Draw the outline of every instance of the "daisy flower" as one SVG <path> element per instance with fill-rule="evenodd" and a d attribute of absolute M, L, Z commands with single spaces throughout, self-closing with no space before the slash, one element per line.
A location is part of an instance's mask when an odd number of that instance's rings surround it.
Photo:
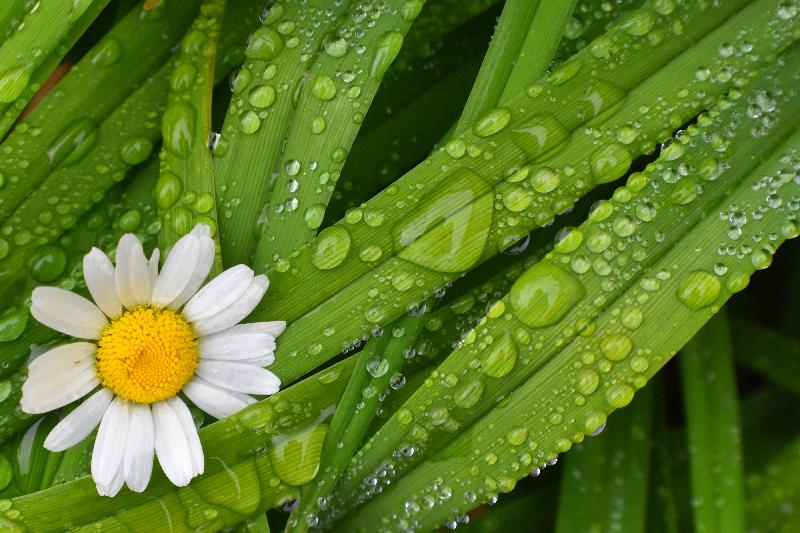
<path fill-rule="evenodd" d="M 258 304 L 268 288 L 268 278 L 240 264 L 222 272 L 201 289 L 214 261 L 215 245 L 208 226 L 200 225 L 176 243 L 158 273 L 159 250 L 147 261 L 141 242 L 132 234 L 123 235 L 117 247 L 116 265 L 97 247 L 83 258 L 84 278 L 94 303 L 77 294 L 55 287 L 37 287 L 32 294 L 31 314 L 37 321 L 66 335 L 86 340 L 56 347 L 30 361 L 28 377 L 22 388 L 21 409 L 33 415 L 48 412 L 90 395 L 54 427 L 43 444 L 49 451 L 60 452 L 84 440 L 99 424 L 91 460 L 91 474 L 101 495 L 114 496 L 125 483 L 133 491 L 142 492 L 150 481 L 154 454 L 170 482 L 183 487 L 204 470 L 203 450 L 189 410 L 179 392 L 208 414 L 221 420 L 256 401 L 250 394 L 269 395 L 279 391 L 280 379 L 264 368 L 274 361 L 275 338 L 285 330 L 285 322 L 240 323 Z"/>

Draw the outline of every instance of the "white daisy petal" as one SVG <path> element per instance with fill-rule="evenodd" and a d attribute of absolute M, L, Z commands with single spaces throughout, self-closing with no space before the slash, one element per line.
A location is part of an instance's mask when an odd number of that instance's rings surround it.
<path fill-rule="evenodd" d="M 100 423 L 91 458 L 91 474 L 99 490 L 101 486 L 107 488 L 112 485 L 116 485 L 115 480 L 122 468 L 129 428 L 130 408 L 128 401 L 120 397 L 116 397 L 109 406 Z M 110 490 L 106 492 L 114 492 Z"/>
<path fill-rule="evenodd" d="M 22 398 L 20 403 L 23 411 L 32 414 L 44 413 L 66 405 L 91 392 L 99 383 L 95 370 L 93 354 L 96 348 L 92 343 L 74 343 L 55 348 L 43 354 L 30 363 L 28 377 L 22 386 Z"/>
<path fill-rule="evenodd" d="M 88 398 L 79 406 L 62 419 L 50 432 L 44 442 L 44 447 L 53 452 L 61 452 L 77 444 L 91 434 L 100 422 L 113 398 L 113 394 L 109 389 L 103 388 Z"/>
<path fill-rule="evenodd" d="M 28 366 L 29 372 L 29 378 L 37 376 L 59 375 L 73 367 L 87 361 L 92 360 L 97 348 L 94 343 L 86 342 L 76 342 L 55 347 L 39 355 L 30 361 Z"/>
<path fill-rule="evenodd" d="M 114 318 L 120 315 L 122 311 L 122 305 L 118 297 L 115 284 L 115 273 L 113 264 L 106 254 L 98 248 L 92 248 L 90 252 L 84 256 L 83 263 L 84 278 L 88 289 L 97 306 L 109 317 Z"/>
<path fill-rule="evenodd" d="M 214 259 L 216 251 L 216 243 L 211 237 L 210 227 L 199 223 L 189 234 L 198 239 L 199 245 L 199 253 L 196 266 L 190 277 L 188 282 L 183 290 L 168 306 L 171 310 L 177 310 L 193 296 L 203 284 L 211 269 Z"/>
<path fill-rule="evenodd" d="M 239 324 L 220 332 L 200 338 L 199 347 L 201 357 L 210 359 L 229 360 L 235 360 L 250 359 L 265 356 L 273 353 L 276 346 L 274 337 L 269 333 L 260 332 L 253 328 L 249 328 L 250 324 Z"/>
<path fill-rule="evenodd" d="M 142 492 L 147 486 L 151 477 L 154 453 L 154 426 L 153 419 L 149 405 L 131 403 L 130 408 L 130 421 L 123 461 L 124 479 L 129 488 L 135 492 Z"/>
<path fill-rule="evenodd" d="M 151 299 L 152 297 L 152 290 L 157 280 L 159 274 L 158 269 L 160 258 L 160 250 L 157 248 L 155 248 L 152 253 L 150 258 L 148 261 L 148 268 L 149 278 L 151 290 Z"/>
<path fill-rule="evenodd" d="M 116 255 L 115 283 L 120 301 L 128 310 L 148 303 L 151 290 L 150 274 L 147 261 L 140 241 L 132 234 L 125 234 L 120 240 L 117 248 Z"/>
<path fill-rule="evenodd" d="M 218 419 L 223 419 L 243 409 L 256 401 L 253 397 L 219 388 L 196 376 L 184 387 L 183 391 L 190 400 L 199 408 L 210 415 Z"/>
<path fill-rule="evenodd" d="M 193 472 L 192 477 L 203 473 L 204 469 L 204 456 L 198 433 L 190 412 L 185 403 L 179 397 L 173 397 L 166 400 L 176 414 L 181 425 L 187 444 L 188 444 Z"/>
<path fill-rule="evenodd" d="M 120 463 L 115 474 L 109 483 L 102 484 L 96 482 L 96 488 L 99 495 L 102 496 L 112 497 L 118 494 L 124 484 L 124 479 L 123 464 Z"/>
<path fill-rule="evenodd" d="M 252 312 L 261 300 L 267 289 L 269 284 L 268 279 L 263 274 L 255 277 L 246 292 L 233 304 L 214 315 L 196 322 L 192 324 L 196 333 L 201 337 L 222 331 L 238 323 Z"/>
<path fill-rule="evenodd" d="M 249 365 L 257 367 L 262 368 L 270 366 L 274 363 L 275 358 L 273 354 L 249 359 L 238 360 L 234 362 Z"/>
<path fill-rule="evenodd" d="M 166 258 L 163 269 L 154 285 L 151 297 L 151 303 L 156 307 L 165 307 L 178 297 L 186 287 L 197 267 L 200 251 L 200 242 L 198 238 L 190 234 L 178 240 Z"/>
<path fill-rule="evenodd" d="M 31 314 L 37 321 L 50 328 L 73 337 L 88 339 L 98 339 L 107 322 L 105 315 L 96 305 L 79 295 L 56 287 L 36 287 L 32 293 Z"/>
<path fill-rule="evenodd" d="M 249 394 L 268 395 L 276 393 L 280 386 L 280 379 L 270 371 L 245 364 L 201 359 L 196 372 L 198 376 L 212 384 L 230 390 Z"/>
<path fill-rule="evenodd" d="M 212 280 L 192 297 L 182 311 L 183 316 L 191 323 L 214 315 L 236 302 L 248 289 L 254 277 L 254 272 L 247 265 L 239 264 L 226 270 Z"/>
<path fill-rule="evenodd" d="M 193 476 L 193 464 L 191 458 L 191 451 L 177 414 L 166 400 L 152 404 L 152 412 L 154 424 L 154 434 L 155 452 L 162 469 L 170 481 L 177 486 L 186 486 Z"/>

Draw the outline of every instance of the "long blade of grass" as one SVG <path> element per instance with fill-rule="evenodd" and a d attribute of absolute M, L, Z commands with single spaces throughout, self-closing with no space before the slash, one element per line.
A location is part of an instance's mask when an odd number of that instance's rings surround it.
<path fill-rule="evenodd" d="M 163 143 L 159 181 L 156 186 L 156 202 L 159 208 L 162 225 L 159 235 L 159 246 L 163 254 L 180 238 L 198 224 L 208 225 L 216 238 L 217 214 L 211 152 L 209 146 L 211 131 L 211 100 L 214 81 L 215 59 L 226 0 L 204 0 L 197 17 L 181 43 L 181 49 L 170 76 L 170 92 L 161 123 Z M 214 270 L 221 271 L 221 263 L 217 260 Z"/>
<path fill-rule="evenodd" d="M 297 109 L 287 134 L 272 190 L 259 222 L 255 264 L 263 266 L 286 256 L 296 248 L 312 239 L 316 233 L 359 128 L 386 73 L 400 52 L 406 34 L 425 3 L 421 0 L 410 3 L 405 0 L 389 0 L 374 4 L 372 17 L 363 17 L 363 4 L 352 5 L 338 29 L 339 35 L 326 46 L 327 57 L 314 63 L 308 73 L 308 81 L 299 94 Z"/>
<path fill-rule="evenodd" d="M 541 3 L 539 0 L 510 0 L 505 3 L 490 45 L 461 116 L 455 126 L 454 133 L 458 135 L 471 128 L 480 118 L 497 105 L 514 68 L 515 60 L 519 55 L 529 33 L 529 29 Z M 543 70 L 531 73 L 537 75 L 533 78 L 537 79 L 545 72 Z M 551 58 L 547 58 L 548 64 Z"/>
<path fill-rule="evenodd" d="M 555 533 L 569 533 L 577 531 L 605 531 L 644 532 L 647 513 L 647 491 L 650 481 L 651 448 L 653 417 L 653 389 L 649 387 L 640 393 L 628 408 L 609 417 L 607 426 L 598 428 L 602 433 L 577 445 L 566 457 L 563 465 Z"/>
<path fill-rule="evenodd" d="M 751 271 L 768 266 L 773 251 L 783 239 L 796 236 L 798 227 L 788 209 L 767 208 L 764 217 L 753 218 L 773 192 L 782 204 L 797 192 L 782 162 L 791 161 L 800 141 L 800 134 L 794 134 L 771 155 L 766 165 L 729 174 L 717 191 L 709 181 L 692 201 L 701 200 L 688 209 L 683 189 L 698 184 L 687 178 L 671 186 L 662 179 L 665 170 L 681 163 L 668 150 L 646 174 L 634 175 L 609 204 L 601 204 L 572 238 L 563 239 L 549 259 L 532 267 L 476 329 L 465 347 L 457 351 L 437 369 L 443 375 L 456 371 L 464 391 L 435 387 L 420 390 L 377 434 L 347 477 L 349 489 L 341 495 L 348 500 L 370 497 L 363 484 L 373 478 L 376 465 L 395 450 L 397 444 L 413 441 L 419 454 L 443 441 L 453 440 L 432 459 L 448 466 L 428 471 L 453 480 L 453 500 L 415 516 L 411 523 L 421 527 L 439 523 L 454 509 L 472 506 L 462 494 L 478 490 L 485 498 L 496 490 L 505 492 L 519 476 L 510 470 L 509 456 L 495 467 L 491 460 L 470 467 L 481 475 L 469 475 L 470 465 L 455 466 L 453 457 L 468 454 L 480 458 L 495 446 L 500 450 L 517 440 L 510 432 L 522 427 L 534 464 L 541 464 L 569 448 L 572 442 L 604 422 L 609 409 L 627 405 L 634 393 L 717 308 L 717 302 L 745 286 Z M 731 162 L 753 142 L 753 124 L 745 119 L 748 105 L 766 88 L 782 82 L 786 98 L 780 109 L 790 115 L 799 103 L 794 88 L 800 54 L 796 49 L 787 58 L 787 69 L 764 73 L 751 87 L 750 98 L 700 122 L 722 128 L 734 122 L 743 129 L 725 132 L 726 150 L 738 145 L 742 148 L 725 154 Z M 422 497 L 429 485 L 425 467 L 419 466 L 352 519 L 346 527 L 355 527 L 379 516 L 399 518 L 397 504 L 404 499 Z M 729 233 L 731 221 L 740 221 L 737 210 L 726 206 L 741 206 L 748 222 L 737 226 L 742 232 L 774 231 L 777 239 L 766 247 L 750 251 L 746 261 L 729 260 L 714 268 L 719 259 L 716 250 L 721 235 L 735 242 L 738 232 Z M 616 248 L 613 242 L 630 236 L 618 222 L 636 220 L 639 238 L 649 243 L 646 253 L 634 243 Z M 599 254 L 594 236 L 606 231 L 610 241 L 607 250 L 618 250 L 592 267 L 591 254 Z M 712 134 L 693 146 L 692 157 L 705 157 L 722 138 Z M 664 336 L 663 324 L 645 319 L 650 316 L 670 316 L 683 327 Z M 470 426 L 475 411 L 484 412 L 494 401 L 509 395 L 511 399 Z M 548 287 L 553 299 L 523 301 L 517 298 Z M 517 389 L 505 387 L 533 365 L 537 372 Z M 647 221 L 635 214 L 643 206 L 652 206 L 662 214 Z M 415 459 L 395 458 L 392 471 L 401 474 Z M 763 176 L 781 176 L 770 182 L 768 193 L 752 186 Z M 725 217 L 690 215 L 691 210 L 723 212 Z M 474 486 L 488 474 L 496 482 L 493 488 Z M 582 398 L 575 414 L 567 411 L 577 393 Z M 685 141 L 702 138 L 700 129 L 691 128 Z M 461 431 L 456 435 L 438 428 L 449 422 Z M 489 431 L 495 436 L 472 443 L 471 438 Z M 587 257 L 589 269 L 583 270 L 573 259 Z M 613 258 L 619 274 L 608 278 L 615 268 L 603 268 Z M 658 192 L 643 187 L 648 183 L 659 182 Z M 693 168 L 699 168 L 693 158 L 683 160 Z M 533 405 L 537 414 L 532 421 L 527 414 Z M 668 221 L 665 216 L 677 234 L 659 225 Z M 727 198 L 725 194 L 736 183 L 735 193 Z M 665 256 L 658 251 L 663 236 Z M 537 280 L 550 280 L 538 290 Z M 675 222 L 686 216 L 687 227 Z M 545 353 L 552 351 L 558 354 L 551 360 Z M 559 333 L 549 335 L 553 323 Z M 753 176 L 740 183 L 743 173 Z M 613 288 L 620 281 L 620 292 Z"/>
<path fill-rule="evenodd" d="M 295 252 L 290 260 L 277 262 L 268 272 L 275 288 L 254 313 L 254 317 L 279 316 L 293 322 L 283 335 L 275 370 L 286 382 L 299 377 L 355 341 L 377 324 L 385 324 L 398 317 L 406 307 L 421 300 L 520 239 L 535 227 L 549 223 L 555 214 L 569 208 L 577 198 L 595 186 L 623 175 L 634 156 L 652 150 L 655 140 L 668 138 L 665 121 L 677 127 L 700 111 L 711 98 L 733 83 L 733 72 L 743 76 L 756 63 L 794 40 L 798 28 L 776 16 L 777 3 L 753 3 L 626 96 L 604 82 L 586 80 L 600 69 L 613 68 L 618 83 L 637 85 L 654 60 L 665 60 L 664 42 L 622 49 L 637 55 L 619 57 L 617 61 L 597 60 L 592 44 L 552 75 L 540 94 L 531 100 L 524 94 L 510 109 L 524 109 L 524 113 L 489 138 L 465 133 L 463 151 L 449 144 L 343 220 L 321 232 L 315 241 Z M 612 110 L 556 150 L 557 154 L 523 168 L 526 157 L 515 142 L 531 147 L 529 133 L 548 130 L 545 152 L 566 140 L 566 134 L 545 109 L 573 92 L 571 82 L 602 92 L 602 107 Z M 716 52 L 737 30 L 753 37 L 752 55 L 718 56 Z M 692 14 L 682 27 L 685 33 L 728 12 L 711 11 L 700 17 L 689 6 L 679 13 L 677 6 L 672 13 L 678 20 Z M 722 81 L 695 75 L 705 65 L 712 65 L 715 72 L 726 72 Z M 579 110 L 558 118 L 561 125 L 595 116 Z M 684 87 L 697 98 L 682 98 L 679 92 L 663 94 L 663 84 Z M 607 34 L 623 41 L 640 38 L 618 28 Z M 641 110 L 660 94 L 662 105 L 643 116 Z M 767 25 L 776 29 L 775 35 L 758 39 Z M 320 331 L 331 327 L 335 318 L 339 325 L 328 337 Z M 381 295 L 380 300 L 369 297 L 375 287 Z M 566 99 L 584 110 L 579 99 Z M 490 117 L 506 116 L 501 109 Z M 504 201 L 495 203 L 496 194 L 501 194 Z"/>
<path fill-rule="evenodd" d="M 374 419 L 382 397 L 395 386 L 407 351 L 413 345 L 424 321 L 417 316 L 408 316 L 400 319 L 378 337 L 371 339 L 359 355 L 349 381 L 326 434 L 320 459 L 320 471 L 313 481 L 304 487 L 301 493 L 300 503 L 289 520 L 286 531 L 291 532 L 331 526 L 320 514 L 325 511 L 330 495 L 334 490 L 339 478 L 362 443 Z"/>
<path fill-rule="evenodd" d="M 544 75 L 552 61 L 555 55 L 567 25 L 571 19 L 578 0 L 566 0 L 558 2 L 541 2 L 538 6 L 529 27 L 525 40 L 519 48 L 513 63 L 514 67 L 510 72 L 498 102 L 504 102 L 525 89 Z"/>
<path fill-rule="evenodd" d="M 28 2 L 22 19 L 14 31 L 4 38 L 0 46 L 0 139 L 5 134 L 41 85 L 75 42 L 107 4 L 109 0 L 53 0 L 45 2 Z M 9 12 L 19 15 L 14 2 L 9 2 Z M 0 14 L 1 22 L 4 14 Z"/>
<path fill-rule="evenodd" d="M 12 201 L 12 197 L 22 201 L 3 224 L 4 237 L 0 241 L 0 264 L 4 265 L 0 278 L 0 288 L 7 289 L 25 268 L 20 268 L 37 248 L 52 241 L 65 230 L 73 226 L 78 218 L 115 183 L 121 180 L 132 166 L 145 160 L 160 137 L 162 128 L 158 120 L 166 104 L 173 62 L 162 65 L 118 107 L 100 122 L 77 120 L 88 129 L 69 130 L 64 146 L 68 148 L 59 166 L 46 172 L 42 182 L 31 193 L 32 183 L 17 181 L 20 187 L 0 190 L 0 198 L 6 191 L 11 195 L 3 201 Z M 232 32 L 240 36 L 253 24 L 246 17 L 250 12 L 240 7 L 233 12 L 225 33 Z M 218 75 L 225 76 L 230 64 L 223 61 Z M 6 142 L 12 142 L 13 135 Z"/>
<path fill-rule="evenodd" d="M 679 358 L 682 379 L 692 484 L 692 505 L 694 516 L 694 529 L 699 532 L 745 532 L 745 500 L 743 475 L 741 430 L 730 328 L 724 311 L 713 318 L 683 349 Z"/>
<path fill-rule="evenodd" d="M 3 156 L 0 160 L 0 171 L 4 184 L 0 192 L 0 220 L 5 221 L 19 204 L 56 168 L 83 168 L 84 172 L 98 173 L 93 167 L 84 167 L 79 163 L 93 147 L 98 138 L 97 128 L 135 89 L 163 64 L 171 48 L 184 32 L 199 4 L 199 0 L 181 1 L 170 0 L 162 3 L 160 7 L 152 11 L 145 11 L 141 5 L 136 7 L 85 55 L 24 121 L 2 142 Z"/>
<path fill-rule="evenodd" d="M 246 60 L 231 82 L 233 94 L 219 139 L 214 149 L 214 171 L 216 180 L 222 257 L 226 264 L 249 263 L 255 248 L 256 225 L 263 203 L 271 188 L 272 175 L 277 169 L 282 150 L 282 145 L 296 109 L 299 96 L 308 79 L 307 71 L 315 61 L 325 40 L 352 1 L 347 0 L 331 5 L 327 0 L 312 0 L 306 3 L 296 1 L 275 3 L 263 14 L 261 27 L 254 33 L 246 52 Z"/>

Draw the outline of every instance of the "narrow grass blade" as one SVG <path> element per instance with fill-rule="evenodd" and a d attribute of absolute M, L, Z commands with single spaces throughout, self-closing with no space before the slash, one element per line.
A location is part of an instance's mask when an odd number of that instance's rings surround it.
<path fill-rule="evenodd" d="M 514 66 L 509 75 L 500 97 L 498 103 L 504 102 L 525 89 L 544 75 L 553 59 L 567 25 L 571 19 L 578 0 L 566 0 L 558 2 L 542 2 L 538 5 L 524 41 L 518 50 L 517 55 L 512 62 Z"/>
<path fill-rule="evenodd" d="M 354 530 L 377 518 L 415 527 L 430 527 L 496 493 L 510 491 L 521 474 L 515 467 L 547 463 L 604 422 L 609 411 L 627 405 L 641 386 L 686 342 L 732 293 L 744 288 L 753 270 L 768 267 L 772 254 L 783 239 L 798 236 L 800 227 L 785 203 L 798 192 L 787 166 L 800 150 L 800 134 L 795 134 L 774 150 L 763 165 L 727 175 L 715 193 L 709 181 L 692 201 L 701 200 L 689 209 L 680 190 L 697 184 L 687 178 L 676 184 L 663 183 L 664 171 L 681 163 L 668 151 L 644 174 L 635 174 L 608 204 L 601 204 L 572 238 L 563 239 L 552 255 L 525 273 L 464 346 L 437 369 L 443 376 L 457 368 L 457 377 L 468 394 L 439 387 L 419 391 L 379 432 L 348 475 L 350 490 L 341 494 L 346 501 L 368 499 L 364 486 L 374 475 L 376 463 L 390 456 L 398 443 L 414 442 L 421 455 L 429 445 L 439 450 L 430 462 L 438 467 L 418 466 L 342 526 Z M 728 107 L 713 119 L 721 127 L 737 122 L 743 129 L 726 133 L 726 160 L 731 162 L 756 140 L 745 118 L 748 101 L 746 97 L 734 112 Z M 764 73 L 750 88 L 749 101 L 780 79 L 787 98 L 778 115 L 798 105 L 795 83 L 800 50 L 786 57 L 786 68 Z M 719 260 L 718 242 L 735 242 L 739 232 L 728 233 L 732 222 L 739 221 L 738 208 L 744 211 L 747 223 L 737 226 L 748 238 L 761 232 L 774 233 L 777 239 L 739 259 Z M 409 516 L 399 510 L 410 500 L 418 502 L 431 492 L 432 475 L 451 480 L 453 499 Z M 519 297 L 545 278 L 559 297 L 523 305 Z M 583 270 L 574 260 L 585 255 L 614 261 L 618 274 L 600 267 Z M 612 242 L 602 250 L 617 250 L 607 256 L 596 256 L 594 235 L 605 227 Z M 707 150 L 715 152 L 713 133 L 685 153 L 703 159 Z M 631 242 L 619 248 L 613 243 L 634 234 L 649 244 L 646 252 Z M 506 386 L 533 364 L 536 372 L 517 389 Z M 511 397 L 471 425 L 473 408 L 485 412 L 499 397 Z M 661 215 L 646 221 L 635 213 L 649 202 Z M 393 472 L 404 472 L 410 460 L 393 458 Z M 620 220 L 638 220 L 633 234 L 621 229 Z M 647 318 L 667 316 L 681 328 L 665 328 L 662 321 Z M 689 128 L 686 140 L 703 138 L 700 129 Z M 764 176 L 774 176 L 763 188 L 753 186 Z M 768 207 L 768 196 L 782 200 L 777 207 Z M 725 216 L 699 217 L 700 212 L 715 212 Z M 481 372 L 465 371 L 470 360 Z M 644 186 L 659 182 L 657 193 Z M 659 228 L 665 216 L 672 228 Z M 443 420 L 454 429 L 441 432 Z M 476 501 L 464 495 L 468 493 L 481 495 Z M 554 358 L 543 357 L 543 352 L 554 351 Z M 613 280 L 623 282 L 618 293 Z M 440 450 L 436 443 L 451 440 Z M 727 111 L 741 118 L 731 121 Z M 461 459 L 467 455 L 475 459 L 466 463 Z M 665 249 L 658 251 L 662 235 Z M 628 195 L 638 190 L 643 196 Z"/>
<path fill-rule="evenodd" d="M 400 52 L 405 36 L 424 4 L 422 0 L 409 3 L 405 0 L 388 0 L 372 4 L 375 11 L 371 17 L 363 17 L 363 5 L 352 5 L 337 28 L 337 34 L 325 46 L 325 55 L 310 67 L 307 84 L 300 90 L 296 111 L 287 134 L 272 190 L 259 222 L 259 238 L 256 248 L 255 265 L 265 265 L 285 256 L 314 237 L 323 219 L 324 212 L 364 117 L 384 76 Z"/>
<path fill-rule="evenodd" d="M 568 533 L 579 531 L 623 531 L 627 533 L 644 532 L 647 513 L 647 501 L 648 487 L 651 482 L 650 473 L 653 417 L 653 389 L 649 387 L 640 393 L 628 408 L 609 417 L 607 426 L 598 428 L 602 433 L 577 445 L 566 457 L 562 469 L 562 477 L 555 533 Z"/>
<path fill-rule="evenodd" d="M 220 137 L 214 149 L 214 168 L 217 190 L 221 252 L 225 264 L 250 263 L 255 248 L 256 223 L 271 188 L 272 175 L 277 169 L 286 135 L 297 106 L 299 94 L 308 80 L 307 71 L 314 63 L 326 39 L 352 1 L 346 0 L 332 5 L 326 0 L 312 0 L 306 3 L 296 1 L 276 3 L 264 12 L 261 26 L 255 31 L 245 53 L 247 59 L 231 80 L 232 96 Z"/>
<path fill-rule="evenodd" d="M 731 330 L 735 355 L 737 363 L 758 373 L 775 383 L 796 394 L 800 394 L 800 343 L 790 337 L 747 320 L 733 319 Z"/>
<path fill-rule="evenodd" d="M 91 121 L 78 121 L 90 129 L 79 132 L 72 131 L 67 137 L 71 142 L 78 138 L 81 143 L 66 155 L 62 164 L 47 173 L 38 187 L 31 191 L 32 184 L 18 180 L 19 187 L 13 189 L 5 188 L 0 191 L 0 199 L 6 191 L 11 195 L 3 200 L 2 207 L 16 197 L 21 202 L 2 226 L 5 235 L 0 241 L 0 263 L 5 267 L 0 275 L 0 288 L 7 289 L 14 281 L 31 254 L 43 245 L 53 242 L 60 234 L 74 225 L 79 217 L 104 195 L 107 190 L 124 178 L 126 173 L 132 166 L 145 160 L 160 137 L 162 129 L 158 119 L 164 111 L 174 62 L 169 62 L 160 66 L 154 74 L 147 79 L 118 107 L 112 111 L 97 124 Z M 226 31 L 241 35 L 249 26 L 247 19 L 236 20 L 235 16 L 249 16 L 248 11 L 241 8 L 233 12 Z M 19 195 L 23 194 L 23 183 L 27 183 L 24 199 Z M 223 70 L 217 74 L 224 77 L 227 73 Z M 72 159 L 74 164 L 64 165 Z M 6 142 L 12 142 L 13 135 Z"/>
<path fill-rule="evenodd" d="M 14 31 L 0 42 L 0 139 L 5 134 L 41 85 L 75 42 L 107 4 L 109 0 L 52 0 L 45 2 L 28 2 L 21 20 Z M 9 2 L 9 11 L 19 15 L 19 11 L 14 6 L 15 2 Z M 0 12 L 0 22 L 4 16 Z"/>
<path fill-rule="evenodd" d="M 402 378 L 401 371 L 407 350 L 411 348 L 422 326 L 423 319 L 413 316 L 407 316 L 397 321 L 380 336 L 370 340 L 358 356 L 353 373 L 337 406 L 337 411 L 330 424 L 323 446 L 320 461 L 320 471 L 313 481 L 302 489 L 299 505 L 290 518 L 287 527 L 286 532 L 303 531 L 320 527 L 327 528 L 330 524 L 321 513 L 325 511 L 329 497 L 353 456 L 360 447 L 373 421 L 382 399 L 390 390 L 398 385 L 397 380 Z"/>
<path fill-rule="evenodd" d="M 539 0 L 508 0 L 504 5 L 490 45 L 461 116 L 455 126 L 454 134 L 458 135 L 468 130 L 484 115 L 497 105 L 514 68 L 515 63 L 525 42 L 534 17 L 541 3 Z M 545 71 L 531 72 L 534 80 L 539 78 Z"/>
<path fill-rule="evenodd" d="M 692 505 L 694 516 L 694 530 L 700 532 L 745 532 L 745 502 L 742 455 L 741 430 L 730 328 L 725 312 L 714 317 L 683 349 L 679 358 L 682 379 L 692 484 Z"/>
<path fill-rule="evenodd" d="M 179 1 L 169 0 L 153 11 L 145 11 L 141 5 L 137 6 L 84 56 L 24 121 L 20 122 L 2 144 L 3 156 L 0 160 L 0 174 L 4 178 L 0 196 L 0 221 L 6 221 L 20 203 L 56 168 L 77 169 L 96 176 L 100 172 L 80 161 L 93 149 L 99 136 L 98 127 L 133 91 L 164 63 L 170 49 L 185 31 L 200 0 Z M 134 155 L 141 153 L 142 149 L 122 156 L 136 162 Z M 109 159 L 116 159 L 116 151 L 104 155 Z M 46 2 L 48 6 L 57 7 L 56 3 Z M 110 162 L 104 161 L 102 169 Z M 15 243 L 4 240 L 10 246 Z"/>
<path fill-rule="evenodd" d="M 205 224 L 211 228 L 212 236 L 216 237 L 217 226 L 217 214 L 211 152 L 209 148 L 211 129 L 211 100 L 218 40 L 227 0 L 204 0 L 197 17 L 181 43 L 181 48 L 171 73 L 169 94 L 161 125 L 163 144 L 159 179 L 156 185 L 156 199 L 162 224 L 159 236 L 159 247 L 164 255 L 180 237 L 190 232 L 196 224 Z M 222 271 L 218 256 L 214 270 Z"/>
<path fill-rule="evenodd" d="M 391 322 L 409 307 L 527 235 L 534 227 L 544 225 L 594 187 L 622 176 L 635 156 L 651 151 L 656 140 L 667 140 L 669 123 L 676 127 L 692 118 L 737 78 L 727 76 L 736 73 L 743 84 L 754 65 L 793 41 L 798 28 L 776 16 L 777 2 L 758 1 L 742 11 L 627 95 L 603 81 L 588 79 L 600 69 L 612 69 L 616 82 L 637 85 L 648 68 L 657 69 L 652 61 L 667 61 L 670 51 L 659 48 L 669 42 L 668 38 L 655 45 L 617 28 L 606 35 L 623 40 L 641 39 L 642 46 L 626 46 L 617 61 L 595 60 L 591 45 L 551 75 L 536 98 L 519 95 L 520 100 L 508 109 L 524 109 L 524 113 L 487 138 L 465 133 L 463 146 L 446 146 L 364 205 L 322 232 L 314 241 L 296 251 L 289 260 L 279 261 L 268 271 L 275 287 L 252 316 L 280 316 L 293 322 L 283 336 L 279 352 L 292 356 L 277 359 L 275 370 L 286 382 L 299 377 L 363 336 L 375 326 Z M 576 132 L 568 142 L 566 126 L 590 120 L 599 109 L 586 113 L 574 91 L 587 89 L 601 91 L 605 113 L 593 119 L 592 127 Z M 710 9 L 700 18 L 688 6 L 669 15 L 685 21 L 683 31 L 695 33 L 729 12 Z M 719 56 L 717 50 L 736 31 L 752 37 L 751 55 Z M 540 147 L 527 134 L 542 128 L 549 130 L 545 151 L 556 155 L 526 155 L 519 146 Z M 555 100 L 576 111 L 555 118 L 548 114 Z M 724 81 L 695 75 L 704 64 L 715 72 L 725 72 Z M 662 93 L 664 84 L 683 87 L 697 97 L 681 98 L 682 92 Z M 660 107 L 643 116 L 640 109 L 652 102 L 656 94 L 661 95 Z M 776 33 L 759 40 L 768 24 Z M 318 341 L 323 348 L 310 354 L 308 347 Z M 321 333 L 336 321 L 337 326 L 330 336 Z M 380 300 L 369 297 L 375 287 L 381 295 Z M 500 109 L 490 117 L 507 116 Z"/>

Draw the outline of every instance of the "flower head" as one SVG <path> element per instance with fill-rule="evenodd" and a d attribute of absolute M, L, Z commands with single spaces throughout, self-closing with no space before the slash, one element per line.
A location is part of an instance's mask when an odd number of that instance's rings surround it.
<path fill-rule="evenodd" d="M 99 426 L 92 455 L 91 472 L 100 495 L 114 496 L 125 483 L 131 490 L 142 492 L 150 481 L 154 454 L 171 482 L 182 487 L 204 470 L 204 458 L 196 426 L 180 393 L 212 417 L 224 418 L 256 401 L 250 394 L 269 395 L 278 391 L 281 381 L 264 367 L 274 362 L 275 339 L 285 330 L 285 322 L 239 323 L 256 307 L 268 288 L 268 279 L 242 264 L 226 270 L 201 288 L 212 267 L 216 247 L 208 226 L 200 225 L 176 243 L 158 272 L 159 250 L 147 260 L 141 242 L 131 234 L 122 236 L 116 252 L 116 267 L 101 250 L 94 248 L 83 261 L 85 282 L 94 302 L 61 288 L 40 287 L 33 290 L 31 313 L 41 323 L 66 335 L 90 341 L 60 345 L 31 360 L 20 406 L 26 413 L 37 414 L 53 410 L 90 395 L 55 426 L 43 444 L 50 451 L 63 451 L 89 436 Z"/>

